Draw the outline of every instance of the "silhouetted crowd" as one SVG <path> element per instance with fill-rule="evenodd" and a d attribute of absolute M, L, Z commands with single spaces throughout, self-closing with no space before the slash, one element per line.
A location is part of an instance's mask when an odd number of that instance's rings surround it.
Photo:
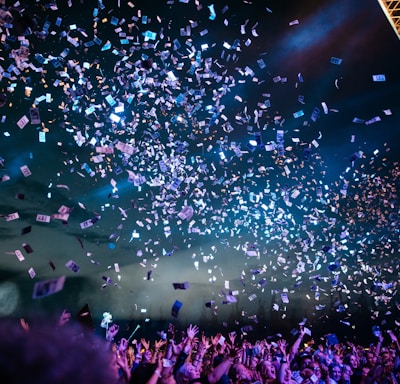
<path fill-rule="evenodd" d="M 290 344 L 279 334 L 252 342 L 247 341 L 245 334 L 229 333 L 225 336 L 219 333 L 208 337 L 195 325 L 189 325 L 185 331 L 178 333 L 175 327 L 170 323 L 167 332 L 157 332 L 153 341 L 142 338 L 133 340 L 133 334 L 128 338 L 118 338 L 119 328 L 117 324 L 106 325 L 106 340 L 70 322 L 70 314 L 64 311 L 55 327 L 43 322 L 31 326 L 22 318 L 19 323 L 9 320 L 3 321 L 0 327 L 0 375 L 2 383 L 93 383 L 174 384 L 294 384 L 299 383 L 316 384 L 391 384 L 400 382 L 399 342 L 394 332 L 389 330 L 376 335 L 376 342 L 366 347 L 347 342 L 343 344 L 334 338 L 326 337 L 320 345 L 312 339 L 305 340 L 306 328 L 301 324 L 294 342 Z"/>

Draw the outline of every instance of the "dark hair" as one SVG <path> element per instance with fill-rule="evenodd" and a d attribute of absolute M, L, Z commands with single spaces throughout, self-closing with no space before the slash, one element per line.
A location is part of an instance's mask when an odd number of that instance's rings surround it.
<path fill-rule="evenodd" d="M 15 320 L 11 321 L 0 321 L 0 362 L 1 382 L 11 384 L 23 383 L 38 384 L 46 383 L 59 384 L 84 383 L 109 384 L 116 380 L 111 368 L 111 352 L 107 349 L 105 342 L 92 334 L 83 334 L 81 328 L 68 325 L 58 329 L 47 325 L 35 324 L 27 333 Z"/>

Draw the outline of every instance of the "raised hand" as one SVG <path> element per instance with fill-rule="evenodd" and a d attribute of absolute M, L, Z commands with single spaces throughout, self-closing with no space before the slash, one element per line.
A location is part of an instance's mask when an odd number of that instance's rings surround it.
<path fill-rule="evenodd" d="M 240 357 L 238 356 L 243 352 L 243 348 L 235 346 L 230 346 L 232 347 L 228 347 L 228 350 L 226 354 L 227 355 L 232 358 Z"/>
<path fill-rule="evenodd" d="M 107 330 L 106 335 L 106 339 L 110 341 L 116 336 L 119 330 L 119 326 L 116 324 L 112 324 Z"/>
<path fill-rule="evenodd" d="M 195 336 L 196 336 L 199 331 L 199 330 L 198 326 L 190 324 L 188 328 L 187 329 L 187 337 L 191 340 L 193 340 Z"/>
<path fill-rule="evenodd" d="M 236 332 L 230 332 L 228 335 L 231 345 L 234 346 L 235 344 L 236 336 Z"/>
<path fill-rule="evenodd" d="M 58 323 L 59 326 L 63 326 L 70 320 L 71 316 L 71 314 L 69 313 L 64 309 L 61 315 L 60 316 Z"/>
<path fill-rule="evenodd" d="M 209 342 L 214 348 L 216 348 L 222 335 L 220 334 L 222 333 L 218 333 L 214 336 L 211 336 Z"/>
<path fill-rule="evenodd" d="M 166 341 L 164 340 L 158 340 L 157 342 L 157 340 L 154 342 L 155 350 L 159 350 L 162 346 L 166 344 Z"/>
<path fill-rule="evenodd" d="M 284 356 L 286 356 L 287 341 L 284 339 L 280 339 L 282 340 L 278 340 L 277 343 L 279 349 Z"/>
<path fill-rule="evenodd" d="M 128 367 L 128 362 L 126 354 L 122 352 L 119 351 L 121 350 L 118 350 L 114 353 L 116 354 L 115 358 L 116 357 L 115 361 L 117 365 L 123 369 Z"/>
<path fill-rule="evenodd" d="M 148 349 L 149 350 L 150 343 L 147 340 L 143 338 L 140 339 L 141 344 L 147 352 Z"/>
<path fill-rule="evenodd" d="M 20 318 L 20 324 L 23 329 L 27 332 L 28 332 L 30 328 L 29 329 L 29 324 L 26 322 L 24 318 Z"/>
<path fill-rule="evenodd" d="M 171 339 L 174 339 L 176 331 L 175 326 L 171 323 L 169 323 L 168 326 L 168 332 L 171 336 Z"/>
<path fill-rule="evenodd" d="M 127 339 L 123 338 L 120 341 L 119 345 L 118 347 L 119 351 L 124 352 L 126 352 L 128 348 L 128 343 Z"/>
<path fill-rule="evenodd" d="M 141 342 L 137 342 L 139 343 L 136 343 L 136 354 L 139 354 L 140 355 L 142 347 L 142 346 Z"/>
<path fill-rule="evenodd" d="M 211 347 L 212 344 L 211 344 L 209 339 L 204 335 L 204 334 L 203 332 L 201 339 L 201 345 L 203 345 L 204 349 L 207 350 Z"/>

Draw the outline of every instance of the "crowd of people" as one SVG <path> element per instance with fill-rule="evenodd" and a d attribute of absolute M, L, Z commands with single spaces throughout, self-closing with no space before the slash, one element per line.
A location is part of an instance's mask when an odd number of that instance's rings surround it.
<path fill-rule="evenodd" d="M 55 327 L 36 323 L 32 327 L 22 318 L 19 324 L 9 320 L 0 325 L 0 373 L 2 383 L 71 383 L 71 379 L 81 383 L 187 384 L 297 384 L 340 384 L 344 383 L 391 384 L 400 382 L 400 346 L 395 331 L 388 330 L 377 335 L 376 342 L 366 347 L 347 342 L 332 341 L 328 336 L 319 344 L 307 336 L 306 327 L 300 325 L 295 341 L 290 343 L 280 334 L 270 337 L 261 334 L 258 341 L 249 341 L 244 334 L 239 335 L 234 332 L 207 336 L 195 325 L 189 325 L 185 331 L 180 332 L 170 323 L 167 332 L 159 331 L 151 341 L 144 338 L 119 338 L 119 326 L 114 323 L 106 328 L 106 341 L 70 321 L 70 314 L 64 311 Z"/>

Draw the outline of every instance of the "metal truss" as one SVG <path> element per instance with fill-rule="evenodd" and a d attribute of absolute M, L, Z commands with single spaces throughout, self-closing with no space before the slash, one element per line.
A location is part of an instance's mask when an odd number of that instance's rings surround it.
<path fill-rule="evenodd" d="M 392 26 L 398 37 L 400 40 L 400 0 L 378 0 L 378 1 L 386 16 Z"/>

